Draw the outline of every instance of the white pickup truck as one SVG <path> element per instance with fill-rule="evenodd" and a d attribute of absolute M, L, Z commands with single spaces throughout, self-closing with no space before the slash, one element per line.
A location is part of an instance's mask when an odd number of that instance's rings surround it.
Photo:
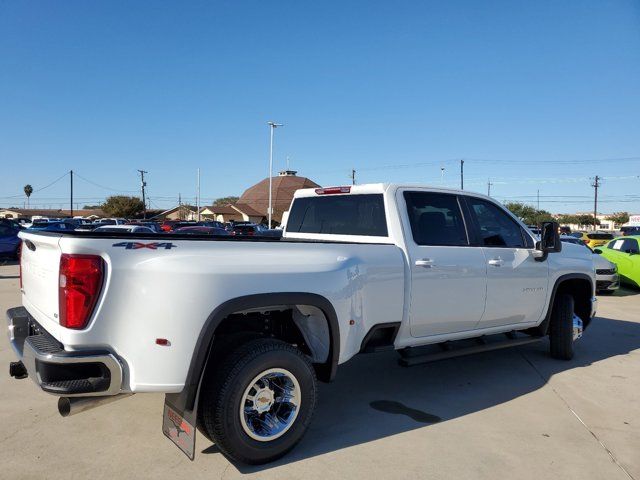
<path fill-rule="evenodd" d="M 22 233 L 21 284 L 23 306 L 7 311 L 9 339 L 20 361 L 10 364 L 12 377 L 31 377 L 42 390 L 58 396 L 59 412 L 65 416 L 135 393 L 166 392 L 163 432 L 193 460 L 196 427 L 234 461 L 258 464 L 274 460 L 293 448 L 308 427 L 316 403 L 316 380 L 329 382 L 339 366 L 357 354 L 395 348 L 404 366 L 549 338 L 551 356 L 562 359 L 573 357 L 573 343 L 595 315 L 595 277 L 592 255 L 583 247 L 560 243 L 556 223 L 545 223 L 538 242 L 521 222 L 493 199 L 475 193 L 412 185 L 376 184 L 300 190 L 294 196 L 282 238 L 86 232 Z"/>

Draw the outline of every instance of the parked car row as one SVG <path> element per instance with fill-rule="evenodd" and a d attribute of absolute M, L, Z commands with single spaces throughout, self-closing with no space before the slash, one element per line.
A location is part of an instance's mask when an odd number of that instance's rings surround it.
<path fill-rule="evenodd" d="M 581 245 L 590 250 L 593 254 L 594 266 L 596 270 L 596 290 L 598 294 L 612 294 L 619 288 L 620 284 L 618 272 L 616 264 L 611 262 L 591 249 L 582 239 L 569 235 L 560 235 L 561 242 Z"/>
<path fill-rule="evenodd" d="M 595 249 L 594 252 L 601 255 L 616 265 L 621 282 L 640 289 L 640 235 L 634 235 L 615 238 L 605 245 Z"/>
<path fill-rule="evenodd" d="M 38 218 L 28 223 L 28 219 L 6 220 L 6 223 L 11 225 L 13 229 L 28 229 L 53 232 L 78 231 L 116 233 L 128 232 L 133 233 L 161 233 L 166 232 L 187 234 L 214 235 L 263 236 L 281 236 L 281 230 L 271 230 L 264 225 L 241 221 L 225 223 L 209 220 L 199 222 L 191 221 L 176 221 L 172 220 L 161 222 L 142 220 L 129 220 L 122 218 L 105 218 L 92 221 L 88 219 L 70 218 Z M 16 241 L 6 246 L 7 250 L 15 247 Z M 12 238 L 17 236 L 12 234 Z"/>
<path fill-rule="evenodd" d="M 611 293 L 620 287 L 621 283 L 640 289 L 640 235 L 628 235 L 616 237 L 608 233 L 598 232 L 592 233 L 576 232 L 571 235 L 561 235 L 561 241 L 568 243 L 576 243 L 584 245 L 593 251 L 596 274 L 596 286 L 598 293 Z"/>

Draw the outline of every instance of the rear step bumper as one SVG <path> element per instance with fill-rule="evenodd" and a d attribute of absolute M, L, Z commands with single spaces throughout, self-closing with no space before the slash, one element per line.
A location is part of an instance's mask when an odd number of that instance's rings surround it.
<path fill-rule="evenodd" d="M 8 335 L 11 345 L 20 362 L 12 362 L 10 373 L 16 378 L 25 378 L 24 371 L 45 392 L 68 397 L 85 396 L 104 396 L 115 395 L 121 392 L 122 378 L 122 366 L 113 354 L 105 350 L 92 350 L 68 351 L 37 323 L 24 307 L 17 307 L 7 310 Z"/>

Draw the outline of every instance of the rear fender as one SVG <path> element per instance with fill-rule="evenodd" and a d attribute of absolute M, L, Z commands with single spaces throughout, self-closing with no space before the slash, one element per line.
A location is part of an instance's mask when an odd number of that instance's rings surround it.
<path fill-rule="evenodd" d="M 166 394 L 166 403 L 170 403 L 172 407 L 186 419 L 192 419 L 195 423 L 197 408 L 197 401 L 201 382 L 210 356 L 216 329 L 225 318 L 235 312 L 257 308 L 265 308 L 275 305 L 307 305 L 316 307 L 322 311 L 328 322 L 330 340 L 328 360 L 318 367 L 318 375 L 321 380 L 330 381 L 334 378 L 337 368 L 340 350 L 340 335 L 337 315 L 331 302 L 324 297 L 316 294 L 297 292 L 280 293 L 258 294 L 239 297 L 228 301 L 218 306 L 208 317 L 201 331 L 194 349 L 183 391 L 175 394 Z"/>

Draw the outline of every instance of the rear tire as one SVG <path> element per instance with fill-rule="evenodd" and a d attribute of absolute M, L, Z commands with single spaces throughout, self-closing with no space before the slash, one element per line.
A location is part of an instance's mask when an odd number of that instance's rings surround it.
<path fill-rule="evenodd" d="M 551 317 L 550 330 L 549 334 L 550 340 L 550 353 L 553 358 L 565 360 L 571 360 L 574 354 L 573 343 L 573 328 L 574 300 L 573 296 L 566 294 L 558 294 L 555 299 Z"/>
<path fill-rule="evenodd" d="M 285 342 L 273 339 L 256 339 L 237 347 L 216 365 L 210 365 L 214 372 L 203 386 L 199 407 L 199 414 L 203 428 L 218 447 L 222 453 L 234 460 L 249 464 L 263 464 L 280 458 L 293 448 L 302 438 L 311 420 L 315 407 L 317 391 L 315 372 L 309 360 L 297 349 Z"/>

